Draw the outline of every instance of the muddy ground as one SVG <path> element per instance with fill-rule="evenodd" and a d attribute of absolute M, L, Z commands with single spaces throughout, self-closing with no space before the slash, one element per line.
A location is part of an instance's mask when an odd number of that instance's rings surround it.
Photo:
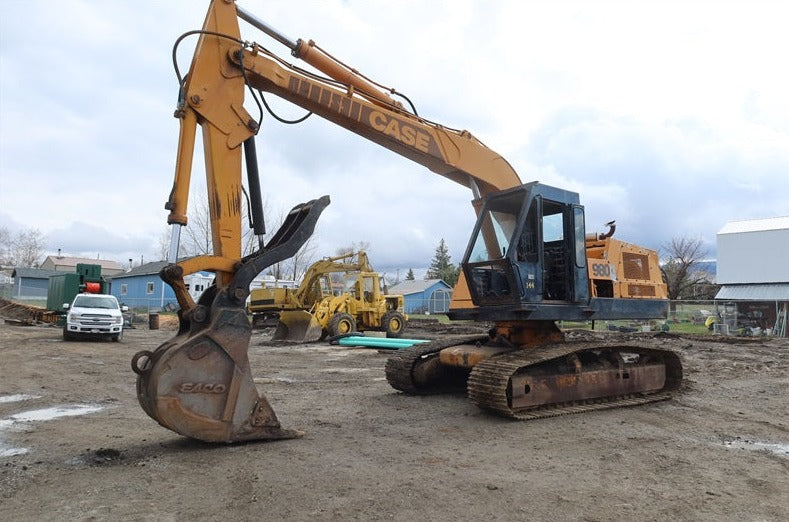
<path fill-rule="evenodd" d="M 497 418 L 479 410 L 461 395 L 414 397 L 394 392 L 384 379 L 385 352 L 326 345 L 271 345 L 265 332 L 256 331 L 249 351 L 255 380 L 271 402 L 284 426 L 307 431 L 303 439 L 232 445 L 209 445 L 186 439 L 157 425 L 138 406 L 130 358 L 139 349 L 152 349 L 172 335 L 172 330 L 131 329 L 122 342 L 64 342 L 56 327 L 0 325 L 0 516 L 7 520 L 497 520 L 786 520 L 789 506 L 789 341 L 778 340 L 664 337 L 663 343 L 682 354 L 687 380 L 674 400 L 643 406 L 522 422 Z M 409 332 L 414 337 L 441 334 L 433 329 Z"/>

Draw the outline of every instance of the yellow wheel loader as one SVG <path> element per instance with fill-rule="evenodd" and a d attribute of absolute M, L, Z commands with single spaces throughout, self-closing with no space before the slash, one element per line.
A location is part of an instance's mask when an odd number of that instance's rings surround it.
<path fill-rule="evenodd" d="M 335 290 L 333 279 L 342 274 L 347 274 L 360 271 L 374 271 L 364 250 L 357 252 L 350 252 L 332 257 L 326 257 L 315 262 L 308 268 L 297 288 L 269 287 L 253 288 L 250 293 L 250 300 L 247 308 L 252 317 L 253 327 L 276 326 L 281 312 L 286 311 L 308 310 L 312 308 L 323 299 L 341 292 Z"/>
<path fill-rule="evenodd" d="M 407 317 L 404 311 L 404 297 L 400 295 L 385 295 L 379 276 L 376 272 L 360 272 L 346 282 L 347 288 L 338 295 L 329 295 L 317 302 L 309 310 L 289 311 L 283 310 L 280 314 L 280 320 L 272 340 L 284 340 L 304 342 L 345 335 L 357 331 L 381 331 L 391 338 L 400 337 L 406 325 Z"/>
<path fill-rule="evenodd" d="M 365 251 L 359 251 L 321 259 L 309 267 L 298 288 L 258 288 L 251 291 L 248 311 L 252 314 L 253 326 L 264 326 L 276 319 L 273 340 L 307 342 L 354 332 L 375 330 L 385 332 L 388 337 L 399 337 L 404 329 L 407 318 L 404 312 L 404 299 L 402 295 L 386 295 L 379 276 L 371 265 Z"/>

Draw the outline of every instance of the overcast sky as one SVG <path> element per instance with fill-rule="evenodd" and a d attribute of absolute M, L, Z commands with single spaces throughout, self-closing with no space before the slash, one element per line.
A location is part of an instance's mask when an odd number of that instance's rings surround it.
<path fill-rule="evenodd" d="M 714 258 L 716 233 L 726 221 L 789 215 L 789 35 L 785 2 L 601 1 L 388 1 L 366 0 L 286 1 L 238 0 L 240 4 L 291 38 L 311 39 L 364 74 L 409 96 L 422 116 L 454 128 L 465 128 L 512 163 L 524 182 L 536 180 L 579 192 L 586 208 L 588 229 L 604 230 L 603 223 L 616 219 L 618 238 L 658 249 L 674 236 L 701 237 Z M 34 227 L 46 235 L 47 252 L 136 262 L 158 258 L 158 240 L 167 230 L 164 203 L 171 189 L 179 124 L 172 116 L 178 88 L 171 61 L 171 46 L 181 33 L 202 27 L 207 1 L 57 1 L 3 0 L 0 22 L 0 225 L 14 231 Z M 371 260 L 380 271 L 426 267 L 443 237 L 454 262 L 459 263 L 474 222 L 470 191 L 314 115 L 301 125 L 283 125 L 267 116 L 257 141 L 264 196 L 270 214 L 281 214 L 297 203 L 328 193 L 333 200 L 316 229 L 316 256 L 325 256 L 352 242 L 369 241 Z M 242 21 L 242 38 L 257 41 L 291 61 L 286 49 Z M 204 192 L 200 151 L 193 179 L 193 195 Z M 301 117 L 302 109 L 280 102 L 273 105 L 284 117 Z M 178 60 L 187 70 L 195 39 L 188 39 Z"/>

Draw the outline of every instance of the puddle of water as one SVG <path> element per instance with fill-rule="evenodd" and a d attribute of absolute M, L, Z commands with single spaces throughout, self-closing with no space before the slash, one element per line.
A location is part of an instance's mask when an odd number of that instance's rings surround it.
<path fill-rule="evenodd" d="M 757 451 L 766 451 L 777 455 L 789 457 L 789 444 L 781 443 L 769 443 L 745 440 L 733 440 L 724 442 L 724 446 L 735 449 L 747 449 Z"/>
<path fill-rule="evenodd" d="M 368 368 L 325 368 L 318 371 L 322 373 L 347 373 L 345 374 L 368 372 L 374 369 Z"/>
<path fill-rule="evenodd" d="M 287 384 L 291 384 L 297 382 L 296 380 L 291 378 L 286 377 L 282 377 L 268 378 L 263 377 L 259 378 L 253 378 L 254 383 L 259 384 L 283 383 Z"/>
<path fill-rule="evenodd" d="M 26 448 L 13 448 L 0 443 L 0 458 L 4 457 L 8 457 L 22 455 L 26 454 L 29 450 Z"/>
<path fill-rule="evenodd" d="M 28 411 L 12 415 L 5 419 L 0 419 L 0 430 L 11 427 L 18 423 L 45 421 L 65 417 L 82 415 L 96 412 L 102 410 L 102 406 L 82 404 L 75 404 L 77 405 L 60 406 Z M 23 455 L 30 451 L 26 448 L 16 448 L 6 445 L 0 439 L 0 457 L 7 457 Z M 0 397 L 0 399 L 7 399 L 2 402 L 15 402 L 19 400 L 27 400 L 29 398 L 38 398 L 34 396 L 15 395 Z M 7 400 L 10 398 L 15 398 L 12 400 Z M 17 397 L 24 397 L 20 399 Z"/>
<path fill-rule="evenodd" d="M 14 422 L 26 422 L 51 420 L 62 417 L 75 416 L 97 412 L 103 409 L 101 406 L 81 404 L 67 406 L 60 406 L 28 411 L 12 415 L 7 420 Z"/>
<path fill-rule="evenodd" d="M 6 403 L 19 402 L 27 400 L 35 399 L 40 398 L 40 396 L 23 394 L 14 394 L 16 395 L 0 396 L 0 404 Z"/>

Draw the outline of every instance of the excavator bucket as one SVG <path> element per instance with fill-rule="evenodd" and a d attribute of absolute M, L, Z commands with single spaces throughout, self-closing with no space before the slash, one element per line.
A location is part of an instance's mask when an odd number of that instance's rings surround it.
<path fill-rule="evenodd" d="M 318 217 L 329 202 L 328 196 L 294 207 L 278 231 L 263 251 L 241 260 L 230 284 L 223 288 L 212 286 L 202 294 L 197 304 L 188 310 L 179 312 L 179 330 L 175 337 L 161 345 L 154 351 L 139 351 L 132 360 L 132 370 L 138 374 L 137 385 L 138 399 L 145 412 L 163 426 L 185 436 L 209 442 L 227 442 L 283 439 L 303 436 L 301 431 L 282 428 L 266 398 L 258 392 L 250 369 L 248 349 L 252 329 L 244 307 L 252 279 L 265 268 L 294 255 L 311 235 Z M 184 287 L 181 266 L 173 264 L 162 270 L 160 276 L 176 290 Z"/>
<path fill-rule="evenodd" d="M 209 442 L 230 442 L 262 439 L 267 440 L 300 437 L 302 432 L 282 428 L 273 410 L 264 396 L 259 395 L 251 373 L 247 351 L 252 329 L 243 309 L 225 305 L 226 297 L 220 293 L 209 308 L 198 305 L 187 329 L 152 352 L 138 352 L 132 361 L 132 368 L 139 376 L 137 383 L 138 398 L 144 410 L 163 426 L 183 435 Z"/>
<path fill-rule="evenodd" d="M 301 310 L 287 311 L 280 312 L 279 321 L 273 336 L 271 340 L 280 341 L 309 342 L 320 340 L 323 336 L 323 328 L 312 313 Z"/>

